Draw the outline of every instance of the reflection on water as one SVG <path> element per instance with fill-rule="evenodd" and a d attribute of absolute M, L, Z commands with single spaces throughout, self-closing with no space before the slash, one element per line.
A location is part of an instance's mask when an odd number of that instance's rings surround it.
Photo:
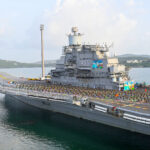
<path fill-rule="evenodd" d="M 149 150 L 150 144 L 149 142 L 150 140 L 148 136 L 133 133 L 119 129 L 114 128 L 99 124 L 93 123 L 87 121 L 74 118 L 60 114 L 45 111 L 26 105 L 11 98 L 7 96 L 0 98 L 0 145 L 1 149 L 6 150 L 31 150 L 29 149 L 38 150 L 98 150 L 121 150 L 119 149 L 126 150 Z"/>

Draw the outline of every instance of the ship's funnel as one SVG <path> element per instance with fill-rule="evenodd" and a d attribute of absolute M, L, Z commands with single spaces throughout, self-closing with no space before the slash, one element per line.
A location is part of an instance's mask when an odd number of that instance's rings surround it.
<path fill-rule="evenodd" d="M 81 45 L 81 38 L 82 34 L 78 33 L 78 28 L 76 27 L 72 27 L 72 31 L 71 29 L 72 33 L 68 35 L 69 41 L 69 45 Z"/>

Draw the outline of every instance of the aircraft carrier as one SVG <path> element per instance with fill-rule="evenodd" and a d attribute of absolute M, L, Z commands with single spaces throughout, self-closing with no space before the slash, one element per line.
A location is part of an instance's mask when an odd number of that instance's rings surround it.
<path fill-rule="evenodd" d="M 120 128 L 134 132 L 150 135 L 150 89 L 134 89 L 134 85 L 128 76 L 128 74 L 125 69 L 125 66 L 119 64 L 117 57 L 109 55 L 109 47 L 111 47 L 106 44 L 100 45 L 90 45 L 82 44 L 81 40 L 82 34 L 78 33 L 78 29 L 75 27 L 72 28 L 72 33 L 68 35 L 69 41 L 69 45 L 63 47 L 63 53 L 60 59 L 56 64 L 56 68 L 50 71 L 51 78 L 50 80 L 34 81 L 30 81 L 26 79 L 14 78 L 4 74 L 0 74 L 0 92 L 6 94 L 7 98 L 8 97 L 14 98 L 24 103 L 31 105 L 35 107 L 68 115 L 75 117 L 84 119 L 95 122 L 104 124 L 115 127 Z"/>

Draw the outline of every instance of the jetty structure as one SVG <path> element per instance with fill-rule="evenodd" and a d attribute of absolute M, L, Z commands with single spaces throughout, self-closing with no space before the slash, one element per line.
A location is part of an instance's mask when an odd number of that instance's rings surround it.
<path fill-rule="evenodd" d="M 134 87 L 134 83 L 130 79 L 124 65 L 120 65 L 116 57 L 110 57 L 109 52 L 109 48 L 106 44 L 102 45 L 90 45 L 82 44 L 81 40 L 82 34 L 78 33 L 77 27 L 72 27 L 72 33 L 68 35 L 69 41 L 69 45 L 63 47 L 63 53 L 59 60 L 58 60 L 56 64 L 56 68 L 50 71 L 49 75 L 51 76 L 51 80 L 29 80 L 25 78 L 21 78 L 13 77 L 7 74 L 0 73 L 0 92 L 4 94 L 8 97 L 12 98 L 35 107 L 79 118 L 123 129 L 130 131 L 139 133 L 144 134 L 150 136 L 150 88 L 138 88 Z M 42 77 L 44 77 L 44 73 L 43 71 Z M 40 29 L 43 30 L 43 27 Z"/>

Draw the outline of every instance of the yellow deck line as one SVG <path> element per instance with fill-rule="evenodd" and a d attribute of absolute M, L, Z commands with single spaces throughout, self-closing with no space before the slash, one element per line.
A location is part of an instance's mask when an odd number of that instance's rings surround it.
<path fill-rule="evenodd" d="M 11 81 L 13 80 L 9 79 L 2 75 L 0 75 L 0 79 L 1 78 L 4 80 Z"/>
<path fill-rule="evenodd" d="M 134 106 L 137 108 L 142 108 L 139 106 Z"/>

